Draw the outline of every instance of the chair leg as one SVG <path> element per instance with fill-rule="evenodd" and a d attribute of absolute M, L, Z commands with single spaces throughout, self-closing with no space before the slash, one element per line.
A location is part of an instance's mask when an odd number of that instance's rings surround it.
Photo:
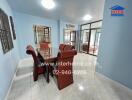
<path fill-rule="evenodd" d="M 35 81 L 39 80 L 38 79 L 38 74 L 37 73 L 33 73 L 34 82 Z"/>
<path fill-rule="evenodd" d="M 53 78 L 53 68 L 54 67 L 50 66 L 50 74 Z"/>
<path fill-rule="evenodd" d="M 37 69 L 34 69 L 33 73 L 33 77 L 34 81 L 37 81 L 38 80 L 38 76 Z"/>
<path fill-rule="evenodd" d="M 46 73 L 45 77 L 48 84 L 49 82 L 49 66 L 46 66 L 46 72 L 45 75 Z"/>

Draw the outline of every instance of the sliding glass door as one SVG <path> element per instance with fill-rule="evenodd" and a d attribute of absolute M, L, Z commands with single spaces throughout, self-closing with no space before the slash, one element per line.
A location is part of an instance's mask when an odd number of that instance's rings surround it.
<path fill-rule="evenodd" d="M 100 29 L 95 29 L 91 30 L 90 44 L 89 49 L 89 54 L 96 55 L 98 55 L 99 42 L 101 33 Z"/>
<path fill-rule="evenodd" d="M 99 43 L 100 39 L 101 31 L 102 21 L 100 21 L 102 20 L 98 21 L 86 24 L 81 25 L 80 38 L 80 52 L 82 52 L 97 56 L 98 54 Z"/>
<path fill-rule="evenodd" d="M 88 43 L 89 45 L 88 41 L 89 43 L 88 39 L 89 41 L 90 30 L 82 30 L 81 32 L 81 36 L 80 47 L 80 51 L 83 52 L 87 53 L 88 51 Z"/>

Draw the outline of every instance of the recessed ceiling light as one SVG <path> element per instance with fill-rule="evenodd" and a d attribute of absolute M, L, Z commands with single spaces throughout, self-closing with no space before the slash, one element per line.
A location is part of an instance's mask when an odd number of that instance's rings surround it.
<path fill-rule="evenodd" d="M 92 18 L 92 16 L 90 15 L 85 15 L 83 18 L 83 20 L 91 20 Z"/>
<path fill-rule="evenodd" d="M 41 2 L 42 6 L 46 8 L 47 9 L 53 9 L 55 6 L 55 2 L 52 0 L 42 0 Z"/>

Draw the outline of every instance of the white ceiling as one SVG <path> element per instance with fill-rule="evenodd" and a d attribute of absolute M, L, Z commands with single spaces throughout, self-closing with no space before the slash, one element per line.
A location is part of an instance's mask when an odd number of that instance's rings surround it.
<path fill-rule="evenodd" d="M 82 19 L 83 16 L 87 14 L 89 14 L 94 18 L 90 21 L 93 21 L 98 20 L 103 18 L 103 14 L 104 4 L 105 0 L 54 0 L 56 4 L 56 5 L 55 9 L 49 10 L 46 9 L 42 7 L 41 2 L 41 0 L 6 0 L 10 3 L 9 4 L 14 11 L 30 14 L 36 16 L 48 18 L 58 20 L 62 20 L 75 23 L 86 23 Z"/>

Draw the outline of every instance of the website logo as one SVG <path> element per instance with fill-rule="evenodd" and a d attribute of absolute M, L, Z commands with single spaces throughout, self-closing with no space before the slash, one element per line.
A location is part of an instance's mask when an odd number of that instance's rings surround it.
<path fill-rule="evenodd" d="M 117 5 L 115 6 L 114 6 L 110 8 L 111 10 L 111 16 L 124 16 L 124 10 L 125 8 L 118 5 Z"/>

